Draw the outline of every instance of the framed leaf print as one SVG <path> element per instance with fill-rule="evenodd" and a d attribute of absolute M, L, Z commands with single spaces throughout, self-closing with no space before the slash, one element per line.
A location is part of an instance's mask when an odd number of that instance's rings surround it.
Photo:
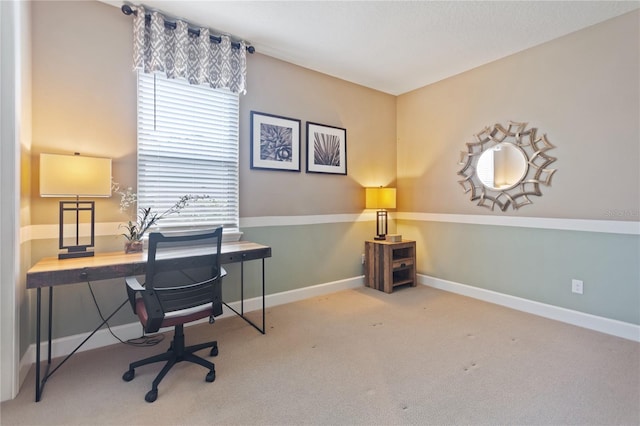
<path fill-rule="evenodd" d="M 258 112 L 251 110 L 251 160 L 250 165 L 251 169 L 262 169 L 292 171 L 300 172 L 300 133 L 301 121 L 296 119 Z"/>
<path fill-rule="evenodd" d="M 309 173 L 324 173 L 346 175 L 347 173 L 346 129 L 311 122 L 307 122 L 306 126 L 307 150 L 307 167 L 306 171 Z"/>

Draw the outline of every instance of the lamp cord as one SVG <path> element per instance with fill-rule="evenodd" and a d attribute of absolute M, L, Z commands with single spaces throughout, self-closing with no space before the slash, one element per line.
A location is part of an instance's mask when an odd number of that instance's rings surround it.
<path fill-rule="evenodd" d="M 164 340 L 165 337 L 164 334 L 160 333 L 153 335 L 144 335 L 144 328 L 140 337 L 136 338 L 129 339 L 125 341 L 116 335 L 112 330 L 109 324 L 105 319 L 103 315 L 99 306 L 91 285 L 91 281 L 87 281 L 88 287 L 90 291 L 94 304 L 100 317 L 106 325 L 111 335 L 120 342 L 127 345 L 143 347 L 152 346 L 156 345 Z M 125 298 L 125 301 L 118 307 L 118 311 L 129 300 Z"/>

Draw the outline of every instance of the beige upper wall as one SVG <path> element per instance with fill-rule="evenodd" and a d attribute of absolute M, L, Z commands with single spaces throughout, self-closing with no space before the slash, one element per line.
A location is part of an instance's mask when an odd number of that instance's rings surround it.
<path fill-rule="evenodd" d="M 240 217 L 353 213 L 362 212 L 364 204 L 363 186 L 393 184 L 396 174 L 396 101 L 395 97 L 258 54 L 248 55 L 248 93 L 240 98 Z M 136 186 L 136 81 L 132 66 L 132 20 L 117 8 L 102 3 L 92 2 L 33 2 L 33 131 L 32 214 L 34 224 L 57 223 L 57 201 L 38 197 L 38 154 L 42 152 L 71 153 L 76 151 L 86 155 L 113 157 L 113 174 L 116 182 Z M 250 110 L 301 119 L 301 172 L 250 170 Z M 347 129 L 347 176 L 305 173 L 306 120 Z M 107 200 L 97 200 L 96 217 L 97 222 L 121 221 L 117 197 Z"/>
<path fill-rule="evenodd" d="M 77 151 L 84 155 L 111 157 L 116 161 L 135 152 L 136 130 L 136 91 L 135 74 L 132 70 L 132 37 L 131 20 L 117 9 L 95 2 L 55 2 L 34 2 L 33 7 L 33 71 L 34 119 L 33 140 L 39 151 L 72 153 Z"/>
<path fill-rule="evenodd" d="M 395 98 L 388 95 L 259 54 L 249 56 L 248 94 L 241 96 L 240 148 L 241 217 L 351 213 L 360 212 L 364 201 L 362 187 L 394 184 L 397 167 L 398 210 L 413 212 L 491 214 L 487 209 L 475 206 L 457 183 L 459 152 L 473 135 L 486 126 L 510 120 L 525 121 L 545 133 L 557 148 L 549 153 L 559 159 L 552 165 L 558 169 L 551 187 L 543 187 L 543 197 L 533 197 L 534 204 L 508 214 L 525 216 L 636 220 L 639 201 L 638 12 L 634 12 Z M 124 184 L 135 184 L 136 122 L 135 74 L 131 68 L 131 19 L 112 6 L 97 2 L 34 2 L 32 8 L 33 30 L 33 157 L 31 214 L 34 224 L 57 223 L 57 202 L 38 197 L 37 155 L 41 152 L 75 152 L 113 157 L 115 179 Z M 249 166 L 250 110 L 301 119 L 301 173 L 251 170 Z M 306 174 L 306 120 L 347 128 L 348 176 Z M 121 221 L 115 196 L 110 201 L 98 200 L 97 222 Z M 630 212 L 636 214 L 611 218 L 611 212 Z"/>
<path fill-rule="evenodd" d="M 39 156 L 40 152 L 70 154 L 74 152 L 113 159 L 113 176 L 115 180 L 130 185 L 136 184 L 136 81 L 132 66 L 131 18 L 126 16 L 116 8 L 97 2 L 33 2 L 32 7 L 33 124 L 32 218 L 34 224 L 58 223 L 58 199 L 39 198 Z M 123 220 L 118 208 L 117 199 L 98 199 L 96 203 L 96 222 Z"/>
<path fill-rule="evenodd" d="M 248 93 L 241 98 L 240 143 L 241 164 L 240 183 L 240 217 L 256 216 L 361 213 L 364 208 L 364 186 L 384 186 L 395 183 L 396 169 L 396 97 L 360 86 L 259 54 L 249 56 Z M 301 120 L 301 173 L 278 171 L 253 170 L 249 168 L 250 142 L 250 110 L 294 118 Z M 324 124 L 347 129 L 347 176 L 306 173 L 306 121 Z"/>
<path fill-rule="evenodd" d="M 398 97 L 398 207 L 400 211 L 463 214 L 503 214 L 523 216 L 614 220 L 638 220 L 640 202 L 639 59 L 639 30 L 640 12 L 635 11 Z M 511 121 L 524 121 L 548 136 L 549 141 L 557 147 L 548 153 L 558 159 L 551 167 L 558 169 L 550 187 L 542 187 L 542 197 L 532 197 L 533 204 L 506 213 L 492 212 L 471 202 L 458 183 L 459 153 L 484 127 Z"/>

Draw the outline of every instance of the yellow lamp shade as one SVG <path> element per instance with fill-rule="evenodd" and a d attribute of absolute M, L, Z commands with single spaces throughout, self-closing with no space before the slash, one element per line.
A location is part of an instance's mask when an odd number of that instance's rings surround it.
<path fill-rule="evenodd" d="M 377 188 L 365 188 L 365 195 L 366 201 L 365 208 L 370 209 L 396 209 L 396 188 L 385 188 L 379 187 Z"/>
<path fill-rule="evenodd" d="M 45 197 L 62 197 L 66 196 L 93 197 L 111 197 L 111 159 L 107 158 L 90 157 L 74 155 L 40 154 L 40 196 Z"/>

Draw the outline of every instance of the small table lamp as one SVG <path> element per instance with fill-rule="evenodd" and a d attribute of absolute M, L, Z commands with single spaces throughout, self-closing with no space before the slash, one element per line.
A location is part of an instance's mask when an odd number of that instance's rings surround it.
<path fill-rule="evenodd" d="M 365 188 L 365 192 L 366 204 L 365 208 L 370 209 L 378 209 L 376 221 L 376 235 L 375 240 L 385 240 L 387 232 L 387 212 L 385 209 L 396 209 L 396 188 L 387 188 L 379 187 L 377 188 Z"/>
<path fill-rule="evenodd" d="M 40 154 L 40 196 L 45 197 L 66 197 L 75 196 L 75 201 L 60 201 L 59 220 L 59 249 L 68 251 L 59 254 L 58 259 L 93 256 L 94 252 L 87 249 L 94 247 L 95 239 L 95 201 L 80 201 L 78 197 L 111 197 L 111 159 L 81 156 L 77 153 L 72 155 Z M 65 240 L 64 234 L 65 226 L 65 213 L 75 214 L 75 244 L 68 244 Z M 80 217 L 82 212 L 88 212 L 90 216 L 90 239 L 86 244 L 80 244 Z"/>

